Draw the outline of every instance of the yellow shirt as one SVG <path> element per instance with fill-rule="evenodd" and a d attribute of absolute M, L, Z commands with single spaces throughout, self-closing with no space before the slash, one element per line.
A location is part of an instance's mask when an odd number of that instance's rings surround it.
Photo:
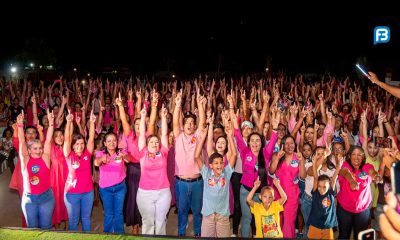
<path fill-rule="evenodd" d="M 255 218 L 256 232 L 256 237 L 259 238 L 266 238 L 264 237 L 273 238 L 282 238 L 283 234 L 280 225 L 280 221 L 279 212 L 283 211 L 283 207 L 278 201 L 274 201 L 270 206 L 267 212 L 262 203 L 254 203 L 253 207 L 250 207 L 251 212 L 253 213 Z"/>
<path fill-rule="evenodd" d="M 379 191 L 377 186 L 375 182 L 372 182 L 371 185 L 371 189 L 372 199 L 371 207 L 373 208 L 377 206 L 377 203 L 379 195 Z M 366 163 L 372 164 L 374 168 L 378 173 L 381 162 L 381 158 L 377 157 L 376 156 L 376 160 L 370 157 L 367 157 L 366 159 Z"/>

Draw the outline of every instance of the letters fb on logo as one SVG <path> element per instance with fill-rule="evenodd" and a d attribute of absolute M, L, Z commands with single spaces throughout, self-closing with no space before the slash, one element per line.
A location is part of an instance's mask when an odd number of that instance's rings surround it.
<path fill-rule="evenodd" d="M 390 40 L 390 28 L 386 26 L 376 26 L 374 30 L 374 45 L 380 43 L 388 43 Z"/>

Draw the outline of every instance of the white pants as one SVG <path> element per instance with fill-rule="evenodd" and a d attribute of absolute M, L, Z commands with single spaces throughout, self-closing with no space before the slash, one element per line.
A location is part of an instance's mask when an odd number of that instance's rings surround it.
<path fill-rule="evenodd" d="M 166 216 L 170 208 L 171 200 L 171 195 L 170 188 L 166 188 L 158 190 L 144 190 L 139 187 L 137 195 L 137 203 L 139 211 L 142 217 L 142 234 L 157 235 L 166 235 Z"/>

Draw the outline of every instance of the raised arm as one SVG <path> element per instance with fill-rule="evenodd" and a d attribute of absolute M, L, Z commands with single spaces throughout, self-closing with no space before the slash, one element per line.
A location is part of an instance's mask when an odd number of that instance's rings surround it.
<path fill-rule="evenodd" d="M 158 95 L 159 96 L 155 89 L 154 89 L 152 93 L 151 109 L 149 122 L 148 125 L 148 130 L 149 134 L 154 134 L 156 133 L 156 129 L 155 125 L 157 117 Z"/>
<path fill-rule="evenodd" d="M 71 114 L 70 110 L 68 110 L 68 114 L 66 117 L 66 124 L 64 132 L 64 137 L 63 152 L 65 157 L 68 157 L 71 151 L 71 144 L 72 140 L 71 137 L 73 133 L 71 130 L 72 128 L 73 115 Z"/>
<path fill-rule="evenodd" d="M 47 116 L 49 124 L 47 131 L 46 138 L 44 145 L 43 154 L 43 159 L 48 167 L 50 167 L 51 146 L 54 129 L 54 116 L 53 111 L 51 112 L 50 113 L 48 108 L 47 111 Z"/>
<path fill-rule="evenodd" d="M 24 170 L 26 166 L 29 159 L 29 155 L 25 140 L 24 131 L 24 112 L 22 111 L 17 117 L 18 136 L 19 144 L 19 156 L 22 161 L 22 170 Z"/>
<path fill-rule="evenodd" d="M 89 134 L 89 138 L 87 144 L 87 150 L 91 153 L 92 153 L 94 149 L 94 145 L 95 129 L 96 116 L 94 114 L 92 109 L 90 116 L 90 123 Z"/>
<path fill-rule="evenodd" d="M 145 147 L 146 143 L 146 137 L 145 135 L 146 131 L 146 127 L 145 122 L 147 111 L 146 113 L 146 108 L 143 108 L 140 113 L 141 118 L 140 119 L 139 133 L 138 146 L 139 151 L 140 151 Z"/>
<path fill-rule="evenodd" d="M 167 148 L 169 147 L 168 140 L 168 131 L 167 116 L 168 112 L 163 103 L 161 113 L 161 142 L 163 146 Z"/>
<path fill-rule="evenodd" d="M 209 157 L 215 151 L 214 146 L 213 134 L 214 122 L 214 112 L 207 120 L 208 126 L 207 143 L 207 153 Z"/>
<path fill-rule="evenodd" d="M 200 130 L 203 128 L 206 120 L 205 113 L 205 108 L 207 101 L 207 99 L 206 98 L 202 96 L 200 98 L 199 94 L 199 90 L 198 92 L 197 103 L 198 104 L 199 116 L 199 120 L 198 124 L 197 129 Z"/>
<path fill-rule="evenodd" d="M 398 98 L 400 98 L 400 88 L 390 85 L 380 81 L 374 72 L 369 72 L 371 82 L 374 83 L 385 90 L 393 95 Z"/>
<path fill-rule="evenodd" d="M 181 105 L 182 93 L 182 89 L 177 95 L 175 99 L 175 106 L 173 114 L 173 133 L 176 139 L 176 137 L 178 137 L 181 132 L 179 121 L 179 119 L 181 112 Z"/>
<path fill-rule="evenodd" d="M 231 125 L 227 124 L 225 127 L 225 131 L 227 135 L 228 143 L 228 151 L 227 155 L 230 166 L 234 169 L 235 165 L 237 157 L 237 149 L 234 142 L 234 133 L 233 129 Z"/>
<path fill-rule="evenodd" d="M 31 98 L 32 107 L 33 119 L 33 123 L 34 125 L 38 125 L 39 123 L 37 112 L 37 107 L 36 96 L 34 92 Z"/>
<path fill-rule="evenodd" d="M 194 154 L 195 160 L 196 162 L 200 170 L 201 170 L 204 164 L 204 161 L 200 158 L 205 140 L 207 137 L 207 127 L 202 127 L 204 128 L 200 130 L 200 140 L 198 144 L 196 145 L 195 152 L 195 156 Z"/>
<path fill-rule="evenodd" d="M 62 101 L 58 114 L 56 118 L 56 126 L 59 127 L 60 127 L 63 122 L 64 110 L 66 105 L 68 101 L 68 98 L 63 95 L 62 97 Z"/>
<path fill-rule="evenodd" d="M 119 112 L 120 118 L 122 123 L 123 131 L 124 135 L 127 136 L 131 133 L 131 130 L 130 125 L 127 119 L 124 107 L 122 101 L 121 95 L 119 93 L 119 97 L 115 99 L 115 104 L 117 105 Z"/>
<path fill-rule="evenodd" d="M 255 180 L 254 185 L 252 189 L 247 196 L 246 199 L 247 204 L 251 207 L 253 207 L 255 203 L 255 201 L 253 199 L 254 195 L 256 191 L 259 187 L 261 185 L 261 181 L 259 180 L 259 176 L 256 181 Z"/>

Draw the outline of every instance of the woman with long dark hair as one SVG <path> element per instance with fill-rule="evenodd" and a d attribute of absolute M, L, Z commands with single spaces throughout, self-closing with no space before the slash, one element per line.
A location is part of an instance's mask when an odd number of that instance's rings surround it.
<path fill-rule="evenodd" d="M 240 197 L 241 210 L 242 214 L 241 237 L 250 237 L 250 224 L 252 219 L 252 215 L 246 199 L 253 186 L 255 181 L 259 178 L 263 186 L 267 186 L 267 175 L 270 159 L 272 155 L 274 147 L 278 137 L 277 134 L 277 130 L 280 118 L 280 112 L 275 108 L 271 108 L 272 115 L 271 120 L 271 124 L 273 128 L 271 138 L 268 144 L 265 144 L 265 140 L 261 134 L 256 132 L 251 133 L 248 137 L 247 146 L 244 141 L 240 130 L 236 114 L 234 112 L 233 106 L 230 106 L 230 112 L 231 120 L 234 125 L 234 134 L 240 156 L 242 160 L 243 175 L 241 180 Z M 253 200 L 259 202 L 258 194 L 252 198 Z"/>

